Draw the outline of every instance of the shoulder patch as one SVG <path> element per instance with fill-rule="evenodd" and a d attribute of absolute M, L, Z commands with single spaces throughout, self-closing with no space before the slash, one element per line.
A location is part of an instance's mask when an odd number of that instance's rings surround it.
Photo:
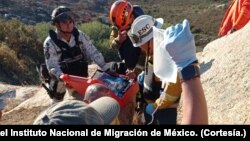
<path fill-rule="evenodd" d="M 45 47 L 49 47 L 50 45 L 50 43 L 48 41 L 45 45 Z"/>

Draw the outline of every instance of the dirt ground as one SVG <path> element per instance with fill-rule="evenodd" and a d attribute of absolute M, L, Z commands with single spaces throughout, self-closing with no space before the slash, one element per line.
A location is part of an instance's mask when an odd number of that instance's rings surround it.
<path fill-rule="evenodd" d="M 1 125 L 28 125 L 32 124 L 36 117 L 43 111 L 48 107 L 51 105 L 51 101 L 45 90 L 42 87 L 38 86 L 29 86 L 25 87 L 19 86 L 14 86 L 8 85 L 8 88 L 6 84 L 1 84 L 0 90 L 1 94 L 11 91 L 16 91 L 16 97 L 14 98 L 10 98 L 6 99 L 6 105 L 3 111 L 3 116 L 0 122 Z M 130 101 L 128 105 L 123 108 L 120 113 L 118 118 L 120 122 L 120 124 L 126 124 L 124 125 L 133 124 L 142 124 L 141 121 L 141 115 L 135 114 L 135 110 L 134 110 L 136 106 L 135 99 L 135 95 L 134 98 Z M 91 65 L 90 64 L 89 69 L 90 76 L 94 73 L 97 67 L 96 65 Z"/>

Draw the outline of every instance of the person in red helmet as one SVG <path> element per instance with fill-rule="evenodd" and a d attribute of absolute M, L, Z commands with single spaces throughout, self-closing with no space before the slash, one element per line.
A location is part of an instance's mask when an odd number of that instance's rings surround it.
<path fill-rule="evenodd" d="M 139 16 L 144 14 L 143 10 L 142 9 L 139 5 L 133 5 L 127 0 L 116 0 L 112 5 L 109 12 L 109 18 L 112 25 L 112 30 L 110 36 L 110 48 L 117 50 L 121 61 L 118 66 L 118 72 L 121 74 L 127 75 L 131 78 L 137 79 L 136 78 L 137 75 L 142 72 L 144 65 L 145 55 L 143 54 L 142 53 L 140 48 L 134 48 L 133 45 L 130 40 L 127 36 L 127 32 L 130 28 L 131 25 L 135 18 Z M 141 97 L 142 89 L 142 85 L 138 85 L 140 86 L 140 94 L 137 94 L 137 106 L 136 105 L 135 103 L 129 105 L 133 105 L 133 107 L 137 107 L 137 108 L 137 112 L 141 113 L 142 108 L 140 108 L 144 106 L 142 106 L 145 102 L 142 96 Z"/>
<path fill-rule="evenodd" d="M 249 22 L 250 18 L 250 0 L 233 0 L 231 4 L 227 10 L 220 25 L 218 36 L 223 36 L 231 33 L 242 28 L 243 27 Z"/>
<path fill-rule="evenodd" d="M 129 38 L 127 38 L 127 31 L 129 30 L 132 23 L 135 18 L 139 16 L 144 14 L 144 13 L 140 6 L 136 5 L 132 5 L 129 1 L 125 0 L 116 0 L 112 5 L 109 13 L 109 17 L 112 24 L 112 31 L 110 35 L 110 44 L 111 48 L 116 49 L 117 49 L 121 60 L 123 61 L 123 63 L 120 68 L 120 73 L 124 74 L 128 68 L 128 70 L 133 70 L 138 62 L 140 57 L 141 51 L 142 50 L 138 48 L 134 48 Z"/>

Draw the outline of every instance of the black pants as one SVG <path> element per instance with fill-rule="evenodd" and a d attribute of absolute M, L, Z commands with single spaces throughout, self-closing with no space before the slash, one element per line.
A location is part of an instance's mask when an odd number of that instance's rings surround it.
<path fill-rule="evenodd" d="M 177 121 L 177 108 L 166 108 L 168 109 L 157 110 L 157 111 L 154 115 L 154 119 L 152 123 L 154 125 L 176 125 Z M 144 124 L 149 124 L 151 122 L 152 118 L 152 116 L 146 113 L 145 109 L 144 111 L 144 115 L 146 123 Z"/>

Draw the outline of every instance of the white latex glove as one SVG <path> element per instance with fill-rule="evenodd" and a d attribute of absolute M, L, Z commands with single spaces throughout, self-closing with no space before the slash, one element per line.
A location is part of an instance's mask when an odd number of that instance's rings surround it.
<path fill-rule="evenodd" d="M 164 41 L 165 47 L 171 57 L 176 64 L 178 68 L 178 70 L 181 70 L 188 65 L 196 60 L 197 60 L 196 55 L 196 48 L 194 38 L 190 30 L 189 22 L 185 19 L 183 22 L 183 23 L 175 25 L 175 26 L 168 27 L 166 30 L 166 35 Z"/>

